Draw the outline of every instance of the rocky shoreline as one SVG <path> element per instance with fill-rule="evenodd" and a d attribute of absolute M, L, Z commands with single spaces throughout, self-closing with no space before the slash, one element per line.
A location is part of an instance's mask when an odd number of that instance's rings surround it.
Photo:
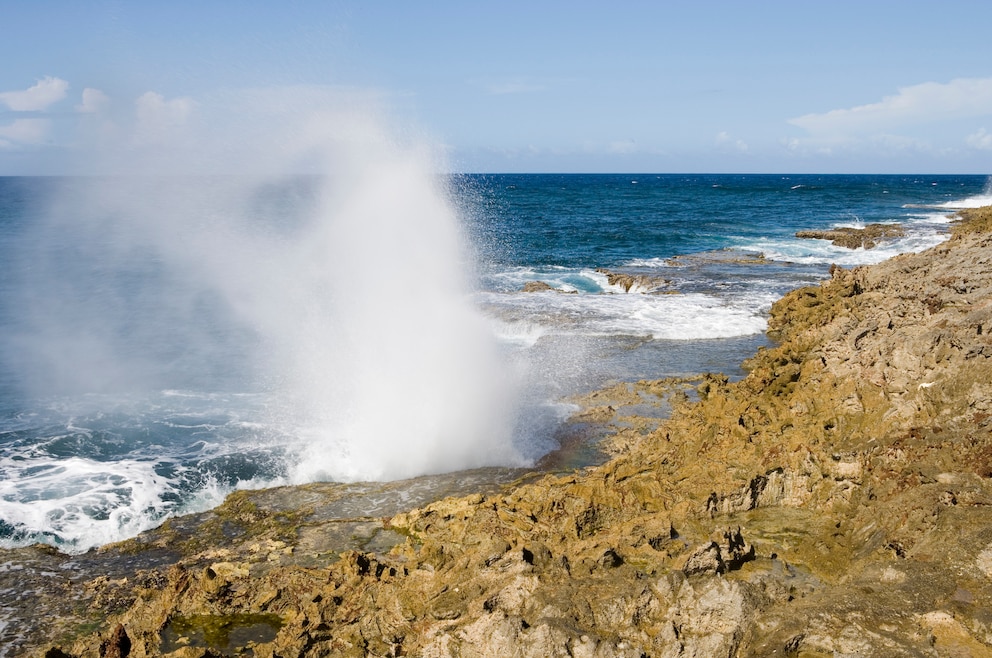
<path fill-rule="evenodd" d="M 899 224 L 887 224 L 873 223 L 862 228 L 844 227 L 827 230 L 814 230 L 800 231 L 795 234 L 797 238 L 830 240 L 833 245 L 853 249 L 873 249 L 879 240 L 904 236 L 904 229 Z"/>
<path fill-rule="evenodd" d="M 281 490 L 238 492 L 213 512 L 171 521 L 139 538 L 73 559 L 39 547 L 4 552 L 0 583 L 6 593 L 23 581 L 17 600 L 36 615 L 18 631 L 14 655 L 94 657 L 141 656 L 559 656 L 973 656 L 992 652 L 992 208 L 967 212 L 949 241 L 921 254 L 902 255 L 876 266 L 833 270 L 828 282 L 794 291 L 774 305 L 769 326 L 778 343 L 747 361 L 748 376 L 736 383 L 714 374 L 691 380 L 627 383 L 586 397 L 580 423 L 601 425 L 613 458 L 601 465 L 558 474 L 504 473 L 511 483 L 463 494 L 455 481 L 448 497 L 425 504 L 394 500 L 357 519 L 346 514 L 355 485 L 318 484 Z M 620 416 L 619 408 L 641 404 L 670 405 L 670 418 Z"/>

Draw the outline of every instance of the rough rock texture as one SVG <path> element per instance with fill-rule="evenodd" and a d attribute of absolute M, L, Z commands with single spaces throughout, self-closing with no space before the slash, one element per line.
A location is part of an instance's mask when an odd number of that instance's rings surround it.
<path fill-rule="evenodd" d="M 201 657 L 249 652 L 256 656 L 586 656 L 590 657 L 831 656 L 992 656 L 992 245 L 988 211 L 957 227 L 951 240 L 923 254 L 901 256 L 878 266 L 835 271 L 823 285 L 793 291 L 774 306 L 770 326 L 781 342 L 748 361 L 749 376 L 735 383 L 715 374 L 692 382 L 641 382 L 592 395 L 587 416 L 612 426 L 611 461 L 582 471 L 524 479 L 503 489 L 437 501 L 414 510 L 363 520 L 369 537 L 387 533 L 391 539 L 339 552 L 331 530 L 345 522 L 306 504 L 279 512 L 270 492 L 241 493 L 216 514 L 243 530 L 234 539 L 224 533 L 198 545 L 191 534 L 177 544 L 160 531 L 108 551 L 137 553 L 170 544 L 184 556 L 135 580 L 89 582 L 95 601 L 125 600 L 98 629 L 53 636 L 35 655 L 100 656 L 102 646 L 118 647 L 129 656 Z M 648 396 L 671 405 L 671 418 L 635 421 L 616 412 L 628 399 Z"/>
<path fill-rule="evenodd" d="M 663 278 L 646 274 L 638 273 L 617 272 L 598 267 L 597 272 L 606 276 L 609 285 L 621 288 L 625 293 L 629 293 L 632 289 L 636 292 L 656 292 L 662 289 L 671 282 Z"/>
<path fill-rule="evenodd" d="M 905 233 L 900 225 L 892 224 L 882 224 L 874 223 L 861 228 L 845 227 L 827 230 L 818 230 L 800 231 L 796 233 L 796 237 L 801 238 L 831 240 L 833 245 L 854 249 L 860 248 L 869 249 L 876 247 L 878 239 L 892 238 L 901 236 Z"/>
<path fill-rule="evenodd" d="M 522 291 L 525 292 L 537 292 L 554 291 L 555 288 L 543 281 L 531 281 L 524 284 Z"/>

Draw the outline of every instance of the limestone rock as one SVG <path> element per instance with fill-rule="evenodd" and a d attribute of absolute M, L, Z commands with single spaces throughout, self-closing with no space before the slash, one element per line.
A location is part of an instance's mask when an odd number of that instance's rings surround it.
<path fill-rule="evenodd" d="M 636 292 L 656 292 L 666 286 L 669 282 L 662 278 L 645 274 L 616 272 L 598 267 L 597 272 L 606 275 L 607 279 L 609 285 L 621 288 L 625 293 L 629 293 L 632 289 Z"/>
<path fill-rule="evenodd" d="M 900 237 L 905 233 L 900 225 L 872 223 L 862 228 L 844 227 L 826 230 L 812 230 L 800 231 L 795 234 L 797 238 L 830 240 L 833 245 L 854 249 L 860 248 L 869 249 L 876 247 L 878 239 Z"/>
<path fill-rule="evenodd" d="M 109 636 L 100 645 L 99 652 L 100 658 L 128 658 L 131 651 L 131 641 L 127 634 L 123 625 L 118 624 Z"/>
<path fill-rule="evenodd" d="M 534 292 L 553 291 L 556 289 L 547 283 L 542 281 L 531 281 L 526 283 L 525 283 L 522 289 L 523 292 Z"/>
<path fill-rule="evenodd" d="M 988 212 L 954 226 L 954 238 L 928 251 L 853 270 L 834 268 L 828 281 L 789 293 L 773 306 L 768 328 L 777 342 L 746 362 L 747 376 L 736 382 L 717 376 L 667 382 L 626 383 L 587 396 L 590 406 L 604 411 L 582 421 L 617 433 L 615 458 L 579 471 L 520 476 L 512 485 L 382 512 L 381 518 L 341 519 L 328 512 L 341 491 L 329 485 L 234 494 L 220 509 L 194 520 L 177 520 L 130 543 L 105 549 L 98 557 L 123 572 L 59 582 L 42 574 L 63 572 L 57 555 L 21 550 L 15 557 L 33 575 L 38 605 L 59 613 L 36 656 L 48 650 L 85 658 L 128 648 L 130 658 L 161 655 L 170 622 L 191 617 L 240 632 L 175 650 L 174 655 L 339 656 L 625 656 L 912 655 L 983 655 L 992 651 L 992 350 L 992 224 Z M 616 420 L 614 411 L 652 394 L 671 409 L 666 418 Z M 239 523 L 236 538 L 214 530 Z M 123 567 L 143 557 L 148 561 L 140 570 Z"/>

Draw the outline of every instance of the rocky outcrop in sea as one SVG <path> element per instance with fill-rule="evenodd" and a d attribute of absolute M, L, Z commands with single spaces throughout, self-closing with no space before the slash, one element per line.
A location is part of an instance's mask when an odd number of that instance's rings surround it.
<path fill-rule="evenodd" d="M 515 482 L 408 508 L 394 501 L 359 519 L 343 514 L 356 485 L 319 485 L 235 494 L 212 513 L 170 521 L 160 529 L 90 556 L 108 569 L 103 576 L 72 576 L 84 560 L 28 548 L 4 558 L 23 572 L 55 574 L 33 594 L 36 608 L 52 621 L 28 633 L 37 656 L 439 656 L 709 657 L 714 656 L 959 656 L 992 654 L 992 233 L 992 210 L 968 212 L 948 241 L 931 250 L 852 270 L 834 269 L 828 281 L 787 294 L 772 310 L 769 329 L 779 342 L 746 362 L 748 376 L 734 383 L 719 375 L 619 385 L 587 396 L 581 422 L 601 424 L 612 459 L 599 466 L 556 474 L 507 473 Z M 624 404 L 670 405 L 668 419 L 619 417 Z"/>
<path fill-rule="evenodd" d="M 833 245 L 853 249 L 861 248 L 866 249 L 874 248 L 879 240 L 894 238 L 904 236 L 904 229 L 899 224 L 887 224 L 873 223 L 861 228 L 851 227 L 841 227 L 828 230 L 810 230 L 797 232 L 795 237 L 807 239 L 819 239 L 830 240 Z"/>

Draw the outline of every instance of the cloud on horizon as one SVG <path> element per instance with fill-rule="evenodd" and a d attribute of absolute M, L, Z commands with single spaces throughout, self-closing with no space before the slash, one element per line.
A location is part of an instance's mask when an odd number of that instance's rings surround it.
<path fill-rule="evenodd" d="M 966 143 L 972 148 L 980 150 L 992 150 L 992 133 L 987 132 L 986 128 L 982 128 L 966 138 Z"/>
<path fill-rule="evenodd" d="M 135 102 L 136 118 L 134 141 L 139 145 L 168 144 L 187 123 L 198 105 L 192 98 L 182 97 L 169 100 L 157 92 L 149 91 L 139 97 Z"/>
<path fill-rule="evenodd" d="M 0 93 L 0 103 L 4 104 L 11 110 L 18 112 L 44 111 L 50 106 L 65 98 L 69 87 L 69 83 L 59 78 L 47 76 L 37 81 L 35 85 L 26 90 L 10 91 Z"/>
<path fill-rule="evenodd" d="M 882 101 L 845 109 L 837 109 L 822 113 L 813 113 L 790 119 L 788 123 L 804 129 L 813 136 L 832 136 L 855 135 L 873 132 L 881 129 L 889 131 L 893 127 L 992 115 L 992 77 L 984 78 L 960 78 L 947 83 L 928 82 L 899 89 L 897 94 L 883 97 Z"/>
<path fill-rule="evenodd" d="M 748 152 L 749 148 L 748 144 L 742 139 L 734 139 L 727 131 L 720 131 L 715 138 L 715 142 L 718 148 L 727 151 L 735 151 L 740 153 L 744 153 Z"/>
<path fill-rule="evenodd" d="M 27 146 L 41 144 L 47 141 L 51 132 L 51 121 L 46 118 L 23 118 L 15 120 L 12 124 L 0 126 L 0 149 L 11 149 L 20 146 Z"/>
<path fill-rule="evenodd" d="M 637 143 L 634 139 L 625 139 L 623 140 L 616 140 L 609 143 L 606 148 L 606 152 L 612 154 L 626 155 L 636 153 L 639 149 Z"/>

